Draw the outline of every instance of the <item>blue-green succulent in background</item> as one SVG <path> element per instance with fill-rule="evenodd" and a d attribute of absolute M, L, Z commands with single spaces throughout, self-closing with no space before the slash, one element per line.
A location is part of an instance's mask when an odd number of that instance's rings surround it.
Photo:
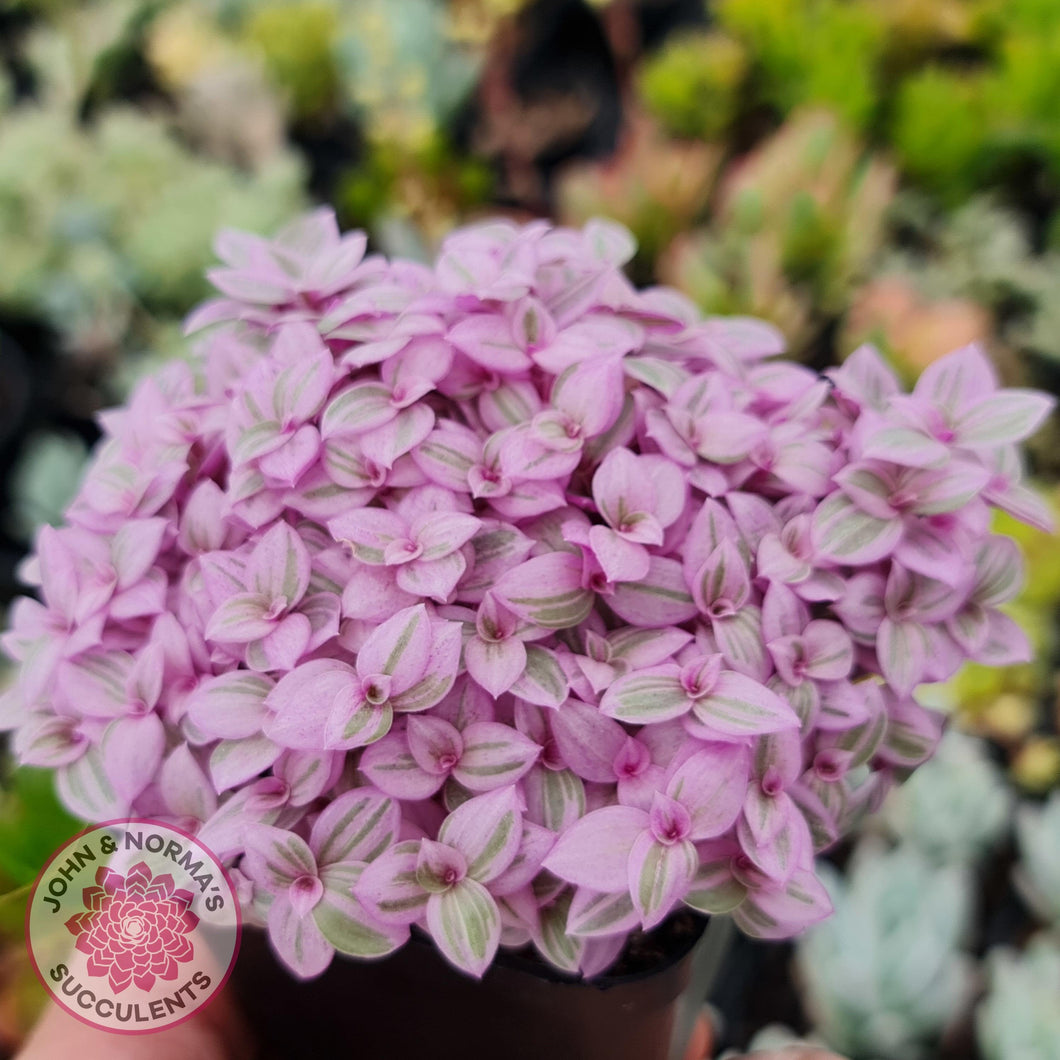
<path fill-rule="evenodd" d="M 1060 944 L 1055 937 L 1043 934 L 1034 938 L 1023 953 L 1004 948 L 992 950 L 986 961 L 989 991 L 977 1011 L 978 1042 L 984 1060 L 1060 1060 Z"/>
<path fill-rule="evenodd" d="M 1040 806 L 1029 804 L 1022 805 L 1016 813 L 1016 831 L 1020 859 L 1015 871 L 1015 882 L 1021 894 L 1036 914 L 1045 922 L 1060 930 L 1060 791 L 1054 791 L 1048 800 Z"/>
<path fill-rule="evenodd" d="M 939 866 L 912 848 L 900 847 L 889 851 L 867 839 L 860 844 L 844 876 L 831 872 L 826 881 L 836 912 L 831 919 L 811 929 L 797 945 L 796 965 L 816 1031 L 833 1048 L 855 1060 L 916 1060 L 933 1056 L 935 1046 L 967 1002 L 972 984 L 972 961 L 962 950 L 973 917 L 973 895 L 969 871 L 958 865 Z"/>
<path fill-rule="evenodd" d="M 973 864 L 1002 840 L 1007 833 L 1014 799 L 1001 771 L 989 758 L 983 740 L 950 729 L 942 739 L 933 758 L 912 776 L 902 787 L 891 793 L 883 808 L 883 821 L 902 843 L 915 848 L 931 859 L 942 863 Z"/>

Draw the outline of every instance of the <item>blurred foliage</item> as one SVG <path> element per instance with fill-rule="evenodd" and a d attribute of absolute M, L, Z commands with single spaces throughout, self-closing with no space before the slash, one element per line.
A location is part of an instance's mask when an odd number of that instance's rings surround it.
<path fill-rule="evenodd" d="M 707 312 L 752 314 L 772 320 L 786 333 L 795 354 L 811 352 L 830 320 L 841 310 L 853 284 L 862 278 L 883 237 L 885 212 L 894 194 L 895 174 L 883 160 L 864 157 L 860 147 L 830 112 L 818 110 L 801 112 L 727 172 L 720 182 L 710 222 L 702 229 L 677 238 L 659 263 L 660 277 L 687 291 Z"/>
<path fill-rule="evenodd" d="M 806 990 L 806 1004 L 821 1037 L 852 1060 L 914 1060 L 934 1056 L 936 1045 L 972 994 L 972 960 L 961 950 L 970 932 L 974 910 L 972 881 L 965 865 L 938 866 L 911 847 L 902 846 L 889 851 L 869 841 L 862 842 L 844 877 L 830 873 L 825 879 L 836 910 L 832 918 L 811 929 L 798 945 L 798 971 Z"/>
<path fill-rule="evenodd" d="M 703 6 L 659 0 L 12 0 L 0 10 L 0 331 L 25 348 L 33 377 L 4 457 L 0 541 L 13 555 L 41 522 L 55 521 L 76 481 L 99 404 L 120 399 L 141 372 L 182 351 L 181 316 L 201 297 L 214 229 L 224 224 L 269 232 L 312 199 L 327 199 L 381 251 L 426 259 L 453 225 L 491 209 L 578 223 L 600 213 L 628 224 L 640 243 L 632 271 L 637 283 L 673 282 L 709 312 L 763 315 L 785 331 L 793 355 L 823 367 L 868 341 L 878 344 L 910 383 L 936 357 L 970 341 L 984 342 L 1006 380 L 1060 389 L 1060 9 L 1056 0 L 715 0 Z M 904 1060 L 945 1047 L 944 1030 L 968 995 L 969 878 L 997 859 L 1008 881 L 1013 843 L 1010 784 L 1025 800 L 1015 814 L 1020 860 L 1002 923 L 1017 944 L 1060 909 L 1060 704 L 1058 700 L 1060 553 L 1056 538 L 1000 517 L 996 529 L 1017 539 L 1028 558 L 1027 588 L 1009 610 L 1033 641 L 1034 662 L 997 671 L 970 665 L 934 694 L 980 742 L 950 736 L 941 753 L 884 811 L 895 850 L 867 841 L 835 888 L 839 915 L 804 944 L 799 962 L 818 1038 L 857 1057 Z M 990 959 L 990 990 L 978 1014 L 984 1060 L 1054 1057 L 1060 1034 L 1045 998 L 1057 951 L 1038 941 L 1027 954 Z M 26 881 L 70 829 L 42 773 L 0 771 L 0 895 Z M 0 953 L 0 1052 L 38 998 Z M 1043 489 L 1060 516 L 1060 438 L 1055 425 L 1041 434 L 1032 455 Z M 0 897 L 0 931 L 19 931 L 22 896 Z"/>
<path fill-rule="evenodd" d="M 972 864 L 995 848 L 1007 836 L 1014 799 L 1002 773 L 986 754 L 983 742 L 953 730 L 945 734 L 933 758 L 921 768 L 886 801 L 882 819 L 899 841 L 941 864 Z"/>
<path fill-rule="evenodd" d="M 1056 938 L 1043 934 L 1034 939 L 1022 955 L 1006 948 L 992 951 L 987 960 L 989 992 L 978 1012 L 978 1036 L 984 1060 L 1060 1060 L 1060 1006 L 1056 1003 L 1060 994 L 1060 945 Z"/>

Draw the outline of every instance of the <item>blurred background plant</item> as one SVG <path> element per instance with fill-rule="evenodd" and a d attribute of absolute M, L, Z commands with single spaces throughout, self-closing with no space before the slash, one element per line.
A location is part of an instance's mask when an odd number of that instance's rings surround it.
<path fill-rule="evenodd" d="M 1040 935 L 1031 942 L 1022 954 L 1004 947 L 994 950 L 986 960 L 990 989 L 977 1014 L 978 1037 L 984 1060 L 1020 1060 L 1031 1057 L 1049 1060 L 1060 1058 L 1060 1007 L 1056 1004 L 1060 991 L 1060 947 L 1054 937 Z"/>
<path fill-rule="evenodd" d="M 628 224 L 640 243 L 630 271 L 637 283 L 675 283 L 707 312 L 759 314 L 783 329 L 793 356 L 823 368 L 867 341 L 878 345 L 908 382 L 943 352 L 972 341 L 985 344 L 1006 381 L 1060 389 L 1060 4 L 1052 0 L 267 0 L 9 0 L 0 7 L 0 607 L 16 592 L 15 568 L 37 526 L 58 519 L 97 432 L 92 417 L 159 359 L 181 355 L 180 319 L 201 295 L 214 230 L 224 223 L 268 233 L 311 200 L 332 202 L 345 225 L 366 228 L 374 250 L 426 258 L 453 225 L 491 211 L 578 223 L 600 213 Z M 800 991 L 792 989 L 792 948 L 738 944 L 716 1003 L 726 1012 L 726 1043 L 743 1050 L 768 1025 L 876 1060 L 1045 1059 L 1060 1036 L 1038 989 L 1055 971 L 1055 944 L 1029 938 L 1060 927 L 1060 714 L 1060 549 L 1056 537 L 1000 518 L 996 530 L 1016 537 L 1029 560 L 1025 592 L 1008 609 L 1033 641 L 1034 662 L 995 671 L 970 665 L 934 694 L 954 723 L 938 759 L 891 799 L 860 845 L 834 852 L 837 919 L 799 946 Z M 25 871 L 75 828 L 50 799 L 46 776 L 0 769 L 0 895 L 0 924 L 15 925 Z M 18 945 L 0 948 L 0 1056 L 25 1026 L 36 996 L 17 968 Z M 1032 457 L 1045 502 L 1060 515 L 1060 441 L 1055 424 L 1039 436 Z"/>
<path fill-rule="evenodd" d="M 910 1060 L 934 1056 L 942 1036 L 960 1020 L 973 992 L 973 962 L 964 949 L 971 930 L 974 907 L 972 881 L 966 864 L 939 865 L 910 845 L 888 851 L 870 839 L 859 845 L 844 876 L 832 872 L 826 882 L 835 907 L 834 917 L 810 931 L 798 944 L 796 968 L 804 986 L 807 1008 L 822 1039 L 854 1060 L 871 1060 L 882 1057 Z"/>

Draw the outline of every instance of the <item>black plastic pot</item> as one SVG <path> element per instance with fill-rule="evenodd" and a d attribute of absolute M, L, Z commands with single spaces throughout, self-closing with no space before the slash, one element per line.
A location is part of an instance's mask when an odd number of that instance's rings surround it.
<path fill-rule="evenodd" d="M 320 1060 L 343 1057 L 359 1060 L 609 1060 L 667 1060 L 682 1057 L 694 1014 L 701 1004 L 727 938 L 724 924 L 691 919 L 668 942 L 655 967 L 627 976 L 603 977 L 591 983 L 559 978 L 538 962 L 518 955 L 502 954 L 480 982 L 455 971 L 426 940 L 416 938 L 395 954 L 381 961 L 365 962 L 336 958 L 324 975 L 310 982 L 297 982 L 277 963 L 261 931 L 246 929 L 231 983 L 259 1040 L 261 1060 Z"/>

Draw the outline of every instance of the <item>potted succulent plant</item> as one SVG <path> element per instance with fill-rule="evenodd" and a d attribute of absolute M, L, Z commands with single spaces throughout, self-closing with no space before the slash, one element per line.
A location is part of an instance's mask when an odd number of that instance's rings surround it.
<path fill-rule="evenodd" d="M 345 965 L 361 984 L 388 984 L 399 996 L 358 1011 L 358 1041 L 373 1053 L 361 1022 L 413 1026 L 421 999 L 432 1056 L 469 1055 L 469 1031 L 452 1047 L 438 1033 L 432 962 L 456 984 L 441 1014 L 475 1028 L 464 1002 L 490 1011 L 486 1055 L 522 1056 L 552 1020 L 552 1055 L 665 1056 L 681 978 L 643 977 L 648 965 L 671 966 L 699 931 L 680 914 L 729 915 L 745 933 L 789 937 L 830 911 L 813 859 L 934 749 L 942 720 L 912 697 L 918 683 L 946 678 L 965 659 L 1004 664 L 1028 652 L 1020 630 L 998 609 L 1020 586 L 1019 550 L 988 528 L 991 505 L 1035 523 L 1048 519 L 1021 480 L 1017 446 L 1050 411 L 1047 397 L 998 387 L 987 357 L 970 347 L 930 367 L 909 396 L 870 348 L 825 377 L 783 360 L 779 333 L 752 319 L 702 319 L 676 291 L 634 289 L 621 272 L 635 249 L 626 230 L 599 220 L 580 230 L 492 222 L 453 233 L 433 267 L 368 255 L 362 234 L 342 235 L 323 209 L 269 240 L 225 231 L 210 279 L 221 294 L 190 317 L 196 352 L 140 385 L 126 408 L 103 416 L 105 439 L 61 529 L 45 528 L 24 574 L 41 592 L 16 604 L 5 646 L 21 668 L 0 709 L 22 762 L 54 767 L 66 806 L 89 821 L 137 813 L 191 831 L 231 867 L 247 922 L 263 927 L 275 956 L 300 980 L 321 976 L 337 952 L 380 962 Z M 600 984 L 615 965 L 638 970 L 655 1021 L 647 1035 L 633 1029 L 631 995 L 607 1012 Z M 621 1030 L 594 1049 L 577 1030 L 576 1007 Z M 327 1010 L 348 1040 L 351 1018 L 341 1001 Z M 454 973 L 421 944 L 401 951 L 411 936 L 430 939 Z"/>

